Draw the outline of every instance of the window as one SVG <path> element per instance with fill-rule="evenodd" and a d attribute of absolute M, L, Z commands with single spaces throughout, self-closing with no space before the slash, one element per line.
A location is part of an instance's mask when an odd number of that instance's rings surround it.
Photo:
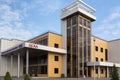
<path fill-rule="evenodd" d="M 103 58 L 101 58 L 102 63 L 103 62 Z"/>
<path fill-rule="evenodd" d="M 95 50 L 98 51 L 98 46 L 95 46 Z"/>
<path fill-rule="evenodd" d="M 36 44 L 44 45 L 47 46 L 48 44 L 48 39 L 49 38 L 45 37 L 36 42 Z"/>
<path fill-rule="evenodd" d="M 83 25 L 86 26 L 86 21 L 87 20 L 83 19 Z"/>
<path fill-rule="evenodd" d="M 98 61 L 98 58 L 96 56 L 96 61 Z"/>
<path fill-rule="evenodd" d="M 56 48 L 60 47 L 59 46 L 59 44 L 55 43 L 54 46 Z"/>
<path fill-rule="evenodd" d="M 57 74 L 59 73 L 59 69 L 58 68 L 54 68 L 54 73 Z"/>
<path fill-rule="evenodd" d="M 83 18 L 79 17 L 79 22 L 82 26 L 82 19 Z"/>
<path fill-rule="evenodd" d="M 91 24 L 92 23 L 88 22 L 88 27 L 91 28 Z"/>
<path fill-rule="evenodd" d="M 108 51 L 109 50 L 105 49 L 105 56 L 106 62 L 108 59 Z"/>
<path fill-rule="evenodd" d="M 59 61 L 59 57 L 57 56 L 55 56 L 54 60 L 57 61 Z"/>
<path fill-rule="evenodd" d="M 47 74 L 47 66 L 40 66 L 38 72 L 38 73 L 43 74 Z"/>
<path fill-rule="evenodd" d="M 96 72 L 97 75 L 98 73 L 98 69 L 97 68 L 95 72 Z"/>
<path fill-rule="evenodd" d="M 105 54 L 109 53 L 108 52 L 107 48 L 106 50 L 105 48 Z"/>
<path fill-rule="evenodd" d="M 67 19 L 67 27 L 70 27 L 71 25 L 71 19 L 69 19 L 71 18 Z"/>
<path fill-rule="evenodd" d="M 103 48 L 101 48 L 101 52 L 103 52 Z"/>
<path fill-rule="evenodd" d="M 104 72 L 103 68 L 102 70 L 101 68 L 101 74 L 105 73 Z"/>
<path fill-rule="evenodd" d="M 72 19 L 72 25 L 75 25 L 77 23 L 77 19 L 75 15 Z"/>

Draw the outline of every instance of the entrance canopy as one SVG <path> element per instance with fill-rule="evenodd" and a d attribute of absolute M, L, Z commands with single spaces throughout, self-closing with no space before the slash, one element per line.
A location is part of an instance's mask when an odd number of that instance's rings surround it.
<path fill-rule="evenodd" d="M 68 52 L 64 49 L 57 48 L 46 46 L 40 45 L 32 43 L 25 42 L 21 44 L 19 44 L 6 50 L 2 52 L 1 51 L 1 55 L 5 55 L 9 54 L 14 51 L 24 48 L 29 48 L 41 50 L 45 51 L 54 52 L 62 54 L 66 54 Z"/>
<path fill-rule="evenodd" d="M 109 67 L 113 67 L 114 64 L 116 67 L 120 67 L 120 64 L 116 63 L 108 62 L 89 62 L 88 61 L 87 66 L 95 66 L 93 65 L 98 66 L 104 66 Z"/>

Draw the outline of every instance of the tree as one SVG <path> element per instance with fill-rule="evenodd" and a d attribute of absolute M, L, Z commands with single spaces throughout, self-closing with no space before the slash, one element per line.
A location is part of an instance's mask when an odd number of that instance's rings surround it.
<path fill-rule="evenodd" d="M 24 77 L 24 80 L 30 80 L 29 74 L 28 76 L 27 73 Z"/>
<path fill-rule="evenodd" d="M 4 78 L 4 80 L 12 80 L 12 78 L 9 72 L 6 72 L 6 74 Z"/>
<path fill-rule="evenodd" d="M 117 67 L 114 65 L 110 74 L 111 80 L 119 80 L 119 76 Z"/>

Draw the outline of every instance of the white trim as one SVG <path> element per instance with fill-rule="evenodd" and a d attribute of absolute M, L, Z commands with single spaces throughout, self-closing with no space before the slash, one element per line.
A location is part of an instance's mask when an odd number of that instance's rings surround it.
<path fill-rule="evenodd" d="M 79 1 L 81 2 L 75 2 L 66 7 L 62 9 L 62 12 L 61 19 L 63 19 L 72 14 L 76 12 L 79 12 L 89 17 L 94 20 L 96 20 L 96 18 L 93 14 L 92 16 L 92 13 L 95 12 L 95 8 L 94 10 L 93 8 L 82 1 L 83 2 Z"/>
<path fill-rule="evenodd" d="M 18 53 L 18 74 L 17 76 L 19 79 L 20 75 L 20 53 Z"/>
<path fill-rule="evenodd" d="M 30 48 L 42 50 L 51 52 L 55 52 L 65 54 L 68 52 L 64 49 L 57 48 L 46 46 L 35 44 L 26 42 L 25 45 L 25 47 Z M 33 46 L 32 47 L 32 45 L 33 45 Z"/>
<path fill-rule="evenodd" d="M 89 62 L 88 61 L 87 66 L 94 66 L 94 63 L 95 63 L 95 66 L 104 66 L 113 67 L 114 63 L 116 67 L 120 67 L 120 64 L 117 63 L 107 62 Z"/>
<path fill-rule="evenodd" d="M 66 54 L 67 52 L 67 50 L 63 49 L 57 48 L 46 46 L 36 44 L 32 43 L 30 43 L 26 42 L 26 43 L 21 44 L 13 47 L 1 53 L 3 55 L 5 55 L 17 50 L 25 47 L 29 48 L 42 50 L 46 51 L 55 52 L 63 54 Z M 31 45 L 31 46 L 30 47 L 30 45 Z"/>

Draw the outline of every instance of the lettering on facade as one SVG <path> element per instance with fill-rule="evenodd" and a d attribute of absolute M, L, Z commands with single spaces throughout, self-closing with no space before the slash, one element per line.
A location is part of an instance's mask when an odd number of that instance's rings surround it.
<path fill-rule="evenodd" d="M 38 49 L 38 45 L 36 44 L 34 44 L 30 43 L 29 46 L 30 48 L 34 48 Z"/>
<path fill-rule="evenodd" d="M 19 49 L 23 48 L 23 44 L 21 44 L 19 45 L 14 47 L 3 52 L 0 54 L 4 55 L 8 53 L 12 52 Z"/>

